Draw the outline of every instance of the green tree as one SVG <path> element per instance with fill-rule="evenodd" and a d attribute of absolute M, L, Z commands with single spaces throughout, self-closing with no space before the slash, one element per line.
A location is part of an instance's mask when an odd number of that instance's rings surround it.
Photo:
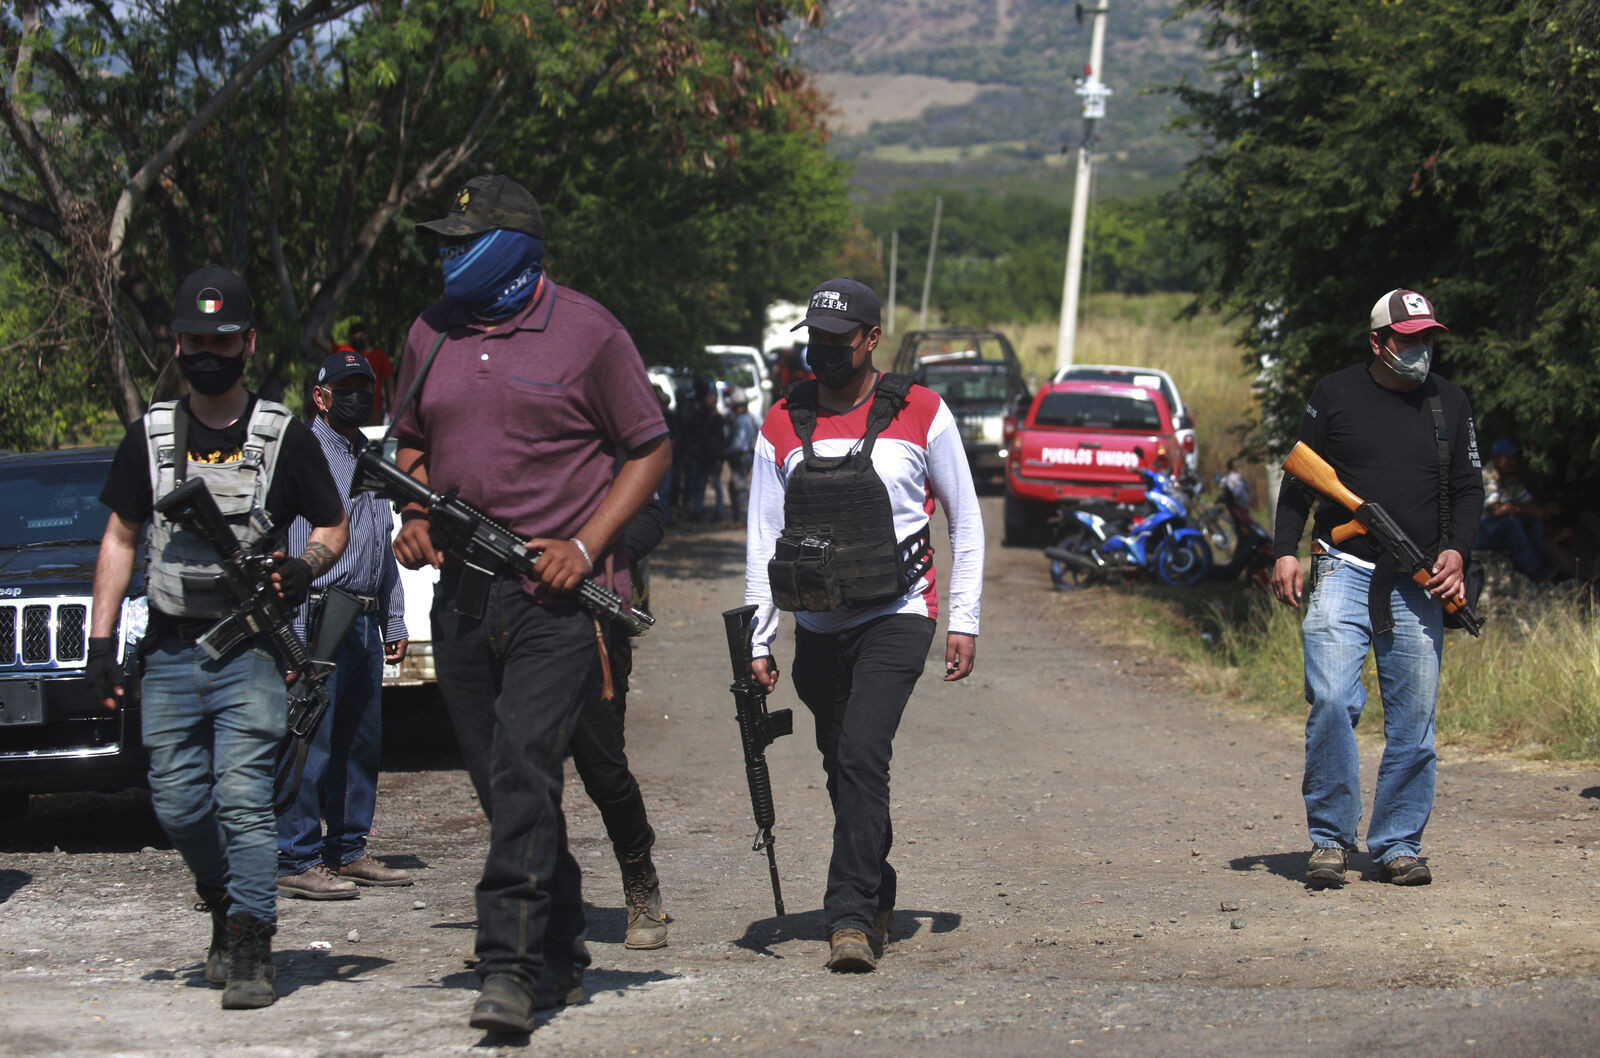
<path fill-rule="evenodd" d="M 392 341 L 439 290 L 437 259 L 411 226 L 444 210 L 448 192 L 475 172 L 510 172 L 550 207 L 552 273 L 597 294 L 664 356 L 749 327 L 767 297 L 791 286 L 794 269 L 837 251 L 848 225 L 843 172 L 827 158 L 818 119 L 823 104 L 788 55 L 787 20 L 821 18 L 821 0 L 567 0 L 380 0 L 224 7 L 177 0 L 128 7 L 30 2 L 0 24 L 15 89 L 2 102 L 8 137 L 0 140 L 0 211 L 48 272 L 84 293 L 112 403 L 123 420 L 143 410 L 143 393 L 169 357 L 164 292 L 205 259 L 225 264 L 251 277 L 258 301 L 267 392 L 279 391 L 328 344 L 336 318 L 363 315 Z"/>
<path fill-rule="evenodd" d="M 1205 263 L 1203 303 L 1238 314 L 1247 362 L 1260 371 L 1259 396 L 1269 444 L 1280 451 L 1293 437 L 1305 395 L 1320 375 L 1363 358 L 1368 309 L 1387 289 L 1411 286 L 1433 299 L 1451 329 L 1438 365 L 1472 396 L 1484 435 L 1521 431 L 1538 461 L 1574 480 L 1600 471 L 1600 379 L 1593 370 L 1600 306 L 1593 289 L 1600 222 L 1593 199 L 1600 149 L 1600 118 L 1596 112 L 1597 4 L 1592 0 L 1413 0 L 1401 4 L 1368 0 L 1192 0 L 1179 10 L 1207 15 L 1206 45 L 1216 53 L 1215 81 L 1177 90 L 1202 149 L 1169 207 Z"/>

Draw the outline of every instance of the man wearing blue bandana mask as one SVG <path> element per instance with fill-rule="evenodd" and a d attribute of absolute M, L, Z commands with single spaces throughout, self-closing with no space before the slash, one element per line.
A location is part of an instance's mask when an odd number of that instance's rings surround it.
<path fill-rule="evenodd" d="M 665 421 L 639 354 L 625 330 L 601 304 L 553 282 L 543 268 L 544 220 L 532 195 L 513 180 L 499 175 L 475 177 L 458 190 L 446 216 L 417 227 L 445 240 L 441 253 L 446 300 L 426 309 L 412 325 L 396 387 L 406 403 L 394 413 L 398 465 L 436 489 L 452 491 L 542 551 L 532 578 L 497 576 L 480 597 L 462 587 L 461 562 L 434 546 L 425 510 L 409 508 L 393 545 L 397 559 L 411 569 L 431 565 L 441 570 L 430 616 L 438 683 L 474 786 L 491 825 L 488 855 L 476 891 L 478 972 L 484 983 L 468 1021 L 473 1028 L 513 1034 L 531 1031 L 535 1011 L 582 1000 L 582 972 L 589 963 L 579 868 L 568 847 L 561 805 L 563 762 L 580 715 L 589 700 L 612 697 L 622 684 L 612 673 L 605 627 L 573 602 L 571 591 L 587 577 L 631 598 L 631 581 L 622 532 L 651 496 L 672 460 Z M 652 835 L 622 856 L 630 912 L 636 895 L 657 927 L 644 943 L 629 930 L 630 947 L 656 947 L 666 941 L 656 876 L 647 850 Z M 409 398 L 423 362 L 433 365 Z"/>
<path fill-rule="evenodd" d="M 1464 573 L 1482 511 L 1484 493 L 1471 406 L 1462 388 L 1431 371 L 1436 340 L 1447 331 L 1426 296 L 1400 288 L 1383 295 L 1370 310 L 1365 361 L 1324 377 L 1311 393 L 1298 438 L 1330 464 L 1348 490 L 1385 508 L 1404 531 L 1434 558 L 1426 584 L 1418 584 L 1366 533 L 1336 543 L 1335 529 L 1351 517 L 1340 504 L 1323 503 L 1314 518 L 1310 587 L 1306 590 L 1297 550 L 1314 496 L 1288 478 L 1280 494 L 1275 521 L 1274 596 L 1293 609 L 1309 591 L 1302 631 L 1308 716 L 1303 794 L 1311 845 L 1305 881 L 1316 887 L 1344 885 L 1351 852 L 1359 852 L 1357 828 L 1363 811 L 1355 728 L 1367 699 L 1360 675 L 1369 651 L 1375 658 L 1384 712 L 1385 745 L 1365 840 L 1377 879 L 1404 887 L 1430 883 L 1432 870 L 1421 860 L 1422 834 L 1431 812 L 1435 780 L 1434 720 L 1442 655 L 1444 611 L 1438 601 L 1463 595 Z"/>

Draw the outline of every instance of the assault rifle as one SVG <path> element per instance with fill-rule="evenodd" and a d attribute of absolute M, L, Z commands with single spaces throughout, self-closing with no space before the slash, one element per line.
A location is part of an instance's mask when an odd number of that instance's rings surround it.
<path fill-rule="evenodd" d="M 492 577 L 498 573 L 513 573 L 537 578 L 533 567 L 543 550 L 525 548 L 523 539 L 451 492 L 437 492 L 385 459 L 380 444 L 369 441 L 357 456 L 357 468 L 350 492 L 374 491 L 399 504 L 415 503 L 427 509 L 430 520 L 430 534 L 436 546 L 457 556 L 465 566 L 455 605 L 457 612 L 472 618 L 482 618 Z M 573 592 L 578 603 L 594 617 L 617 619 L 632 637 L 644 636 L 655 618 L 626 604 L 619 595 L 586 577 Z"/>
<path fill-rule="evenodd" d="M 1432 576 L 1431 563 L 1415 543 L 1378 503 L 1363 500 L 1343 485 L 1333 467 L 1302 442 L 1297 442 L 1283 465 L 1284 472 L 1349 510 L 1354 516 L 1351 521 L 1335 527 L 1331 532 L 1332 542 L 1337 545 L 1356 535 L 1369 534 L 1416 583 L 1425 585 Z M 1475 637 L 1481 635 L 1481 620 L 1463 596 L 1440 600 L 1444 609 Z"/>
<path fill-rule="evenodd" d="M 752 851 L 766 850 L 776 913 L 779 917 L 785 914 L 776 862 L 773 830 L 775 815 L 770 779 L 764 753 L 766 748 L 778 738 L 793 733 L 792 710 L 784 709 L 768 712 L 766 705 L 766 694 L 751 672 L 754 604 L 723 612 L 734 679 L 730 689 L 735 699 L 747 779 L 758 833 Z"/>
<path fill-rule="evenodd" d="M 221 619 L 196 642 L 212 659 L 221 659 L 250 638 L 266 634 L 290 671 L 286 733 L 281 747 L 274 786 L 275 808 L 285 808 L 296 796 L 310 740 L 330 705 L 326 681 L 336 667 L 329 661 L 315 658 L 294 628 L 291 609 L 283 604 L 269 578 L 276 564 L 270 553 L 246 551 L 221 513 L 203 477 L 190 478 L 153 504 L 156 511 L 175 523 L 198 534 L 221 555 L 221 585 L 235 604 L 235 611 Z M 337 621 L 324 621 L 326 636 L 319 634 L 319 643 L 331 637 L 336 646 L 355 615 L 351 612 L 342 629 L 333 628 Z M 281 766 L 286 758 L 292 759 L 292 767 Z M 272 539 L 269 531 L 262 539 Z"/>

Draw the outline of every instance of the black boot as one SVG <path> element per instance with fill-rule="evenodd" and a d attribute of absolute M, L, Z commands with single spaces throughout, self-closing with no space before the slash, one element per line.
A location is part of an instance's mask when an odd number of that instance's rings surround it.
<path fill-rule="evenodd" d="M 195 905 L 195 911 L 210 911 L 212 929 L 211 940 L 205 963 L 204 974 L 207 982 L 219 987 L 226 985 L 228 978 L 227 956 L 229 937 L 228 915 L 232 905 L 231 899 L 225 889 L 214 889 L 197 885 L 200 902 Z"/>
<path fill-rule="evenodd" d="M 224 1009 L 250 1009 L 270 1006 L 275 1000 L 274 978 L 275 974 L 271 959 L 271 938 L 276 932 L 276 925 L 255 918 L 245 911 L 237 911 L 229 915 L 229 962 L 226 987 L 221 1004 Z"/>
<path fill-rule="evenodd" d="M 628 916 L 625 938 L 625 948 L 637 950 L 650 950 L 662 948 L 667 945 L 667 930 L 658 877 L 648 850 L 639 857 L 620 859 L 625 900 Z"/>

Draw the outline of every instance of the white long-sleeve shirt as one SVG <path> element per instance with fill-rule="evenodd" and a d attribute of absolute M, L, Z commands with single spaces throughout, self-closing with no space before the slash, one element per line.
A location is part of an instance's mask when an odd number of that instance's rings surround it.
<path fill-rule="evenodd" d="M 878 435 L 870 458 L 889 495 L 897 540 L 904 540 L 927 526 L 936 500 L 947 516 L 951 551 L 949 632 L 978 635 L 984 547 L 982 520 L 965 452 L 952 414 L 937 393 L 915 384 L 898 416 Z M 756 605 L 753 656 L 770 656 L 780 614 L 772 602 L 768 566 L 784 524 L 784 500 L 788 480 L 804 458 L 803 447 L 789 419 L 786 402 L 779 402 L 766 417 L 755 446 L 747 540 L 745 603 Z M 796 612 L 796 621 L 809 631 L 829 634 L 890 613 L 913 613 L 937 619 L 939 605 L 935 569 L 931 569 L 899 599 L 868 607 Z M 814 451 L 821 457 L 838 457 L 861 445 L 872 396 L 846 413 L 836 414 L 819 407 L 813 438 Z"/>

